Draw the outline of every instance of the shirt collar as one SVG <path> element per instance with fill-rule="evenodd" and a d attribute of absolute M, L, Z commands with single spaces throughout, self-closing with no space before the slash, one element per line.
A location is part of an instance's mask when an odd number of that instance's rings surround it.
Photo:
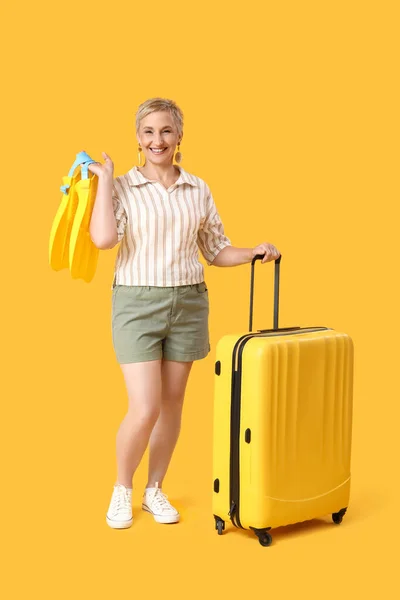
<path fill-rule="evenodd" d="M 154 182 L 148 179 L 134 166 L 130 169 L 128 173 L 131 181 L 130 186 L 137 186 L 148 183 L 152 183 Z M 180 172 L 180 176 L 174 185 L 179 185 L 188 184 L 196 187 L 198 184 L 194 176 L 184 170 L 181 166 L 176 165 Z"/>

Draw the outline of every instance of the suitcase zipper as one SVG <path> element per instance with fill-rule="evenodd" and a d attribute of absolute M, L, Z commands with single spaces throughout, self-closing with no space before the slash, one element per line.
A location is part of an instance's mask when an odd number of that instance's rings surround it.
<path fill-rule="evenodd" d="M 255 337 L 270 337 L 301 334 L 331 329 L 326 327 L 311 327 L 302 329 L 296 328 L 290 331 L 286 330 L 282 331 L 276 330 L 269 331 L 268 333 L 261 332 L 250 333 L 240 337 L 234 346 L 232 360 L 231 401 L 231 421 L 230 444 L 230 509 L 228 514 L 233 525 L 239 528 L 243 528 L 240 521 L 240 434 L 241 400 L 242 360 L 243 351 L 246 344 L 249 340 Z"/>
<path fill-rule="evenodd" d="M 241 386 L 239 377 L 241 373 L 239 372 L 237 360 L 238 356 L 238 349 L 245 340 L 249 339 L 257 334 L 249 334 L 241 337 L 235 344 L 233 352 L 232 377 L 231 386 L 231 424 L 230 447 L 230 509 L 229 514 L 232 524 L 237 527 L 241 527 L 237 510 L 237 500 L 239 496 L 239 448 L 240 420 L 240 391 Z"/>

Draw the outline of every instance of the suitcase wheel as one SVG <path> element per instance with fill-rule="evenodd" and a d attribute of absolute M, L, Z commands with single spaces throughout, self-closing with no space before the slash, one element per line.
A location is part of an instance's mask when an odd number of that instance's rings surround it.
<path fill-rule="evenodd" d="M 218 535 L 222 535 L 223 532 L 225 528 L 225 521 L 224 521 L 219 517 L 214 515 L 215 521 L 215 528 L 218 532 Z"/>
<path fill-rule="evenodd" d="M 334 513 L 332 515 L 332 519 L 335 524 L 340 524 L 342 521 L 345 514 L 347 510 L 347 508 L 344 508 L 339 511 L 340 512 Z"/>
<path fill-rule="evenodd" d="M 255 533 L 259 540 L 259 542 L 262 546 L 266 547 L 271 545 L 272 543 L 272 536 L 269 532 L 270 528 L 264 529 L 255 529 L 257 528 L 250 527 Z"/>
<path fill-rule="evenodd" d="M 267 531 L 264 535 L 260 536 L 259 537 L 259 542 L 262 546 L 266 547 L 271 545 L 272 543 L 272 536 Z"/>

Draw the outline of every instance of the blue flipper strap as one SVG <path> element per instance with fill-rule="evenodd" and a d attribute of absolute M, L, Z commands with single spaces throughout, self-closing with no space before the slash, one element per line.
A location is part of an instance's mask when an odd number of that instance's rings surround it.
<path fill-rule="evenodd" d="M 88 165 L 95 162 L 85 151 L 81 152 L 77 153 L 76 158 L 68 174 L 69 177 L 73 177 L 74 172 L 76 168 L 80 165 L 82 165 L 81 170 L 81 179 L 88 179 Z M 70 186 L 68 184 L 60 187 L 61 191 L 66 195 Z"/>

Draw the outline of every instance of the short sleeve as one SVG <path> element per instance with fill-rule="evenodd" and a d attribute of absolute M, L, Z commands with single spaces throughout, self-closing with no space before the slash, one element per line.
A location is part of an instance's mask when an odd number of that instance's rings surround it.
<path fill-rule="evenodd" d="M 116 221 L 118 238 L 119 243 L 124 235 L 127 220 L 127 216 L 118 192 L 118 187 L 119 185 L 116 179 L 114 179 L 113 184 L 112 196 L 113 210 Z"/>
<path fill-rule="evenodd" d="M 231 242 L 224 232 L 224 227 L 219 215 L 211 192 L 206 185 L 206 213 L 201 227 L 198 233 L 197 242 L 201 252 L 205 259 L 208 265 L 210 265 L 221 250 L 225 247 L 231 245 Z"/>

